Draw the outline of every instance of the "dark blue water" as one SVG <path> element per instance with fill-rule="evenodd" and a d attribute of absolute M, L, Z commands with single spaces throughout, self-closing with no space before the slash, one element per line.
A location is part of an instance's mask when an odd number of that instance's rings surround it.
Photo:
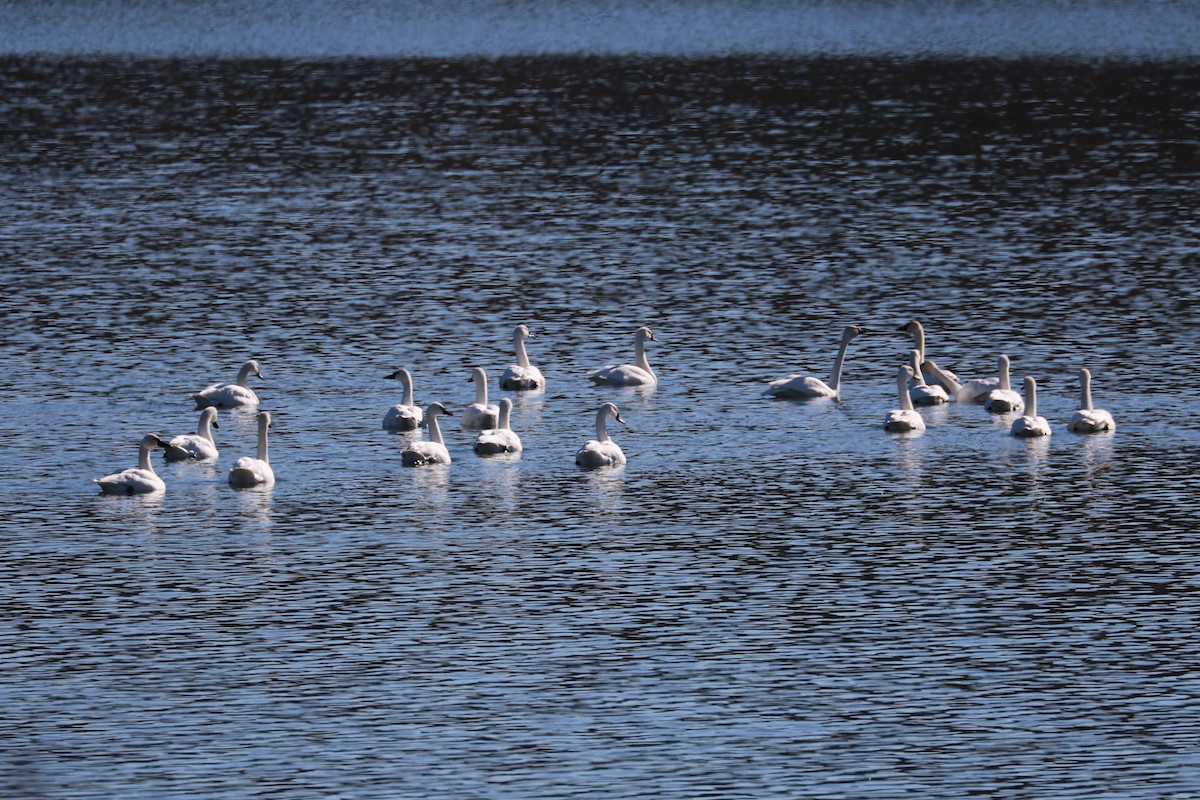
<path fill-rule="evenodd" d="M 1193 63 L 1165 60 L 587 56 L 442 59 L 10 57 L 0 62 L 0 793 L 14 797 L 1188 797 L 1200 787 L 1194 398 L 1200 106 Z M 193 431 L 197 420 L 188 395 L 258 357 L 266 379 L 252 383 L 273 418 L 271 491 L 233 491 L 226 470 L 255 447 L 252 413 L 221 412 L 216 464 L 157 464 L 164 494 L 142 498 L 101 497 L 90 478 L 134 465 L 138 439 Z M 1011 420 L 959 403 L 924 412 L 929 430 L 903 437 L 882 428 L 910 342 L 895 329 L 911 317 L 925 321 L 929 357 L 968 378 L 991 373 L 998 353 L 1012 357 L 1014 376 L 1035 375 L 1049 440 L 1025 442 L 1007 435 Z M 511 396 L 525 450 L 518 458 L 478 458 L 453 420 L 443 427 L 453 463 L 405 469 L 401 438 L 380 428 L 400 387 L 382 377 L 401 366 L 413 371 L 418 399 L 458 409 L 473 400 L 469 372 L 482 365 L 492 377 L 492 399 Z M 769 380 L 799 370 L 825 376 L 844 324 L 864 325 L 850 349 L 840 402 L 772 402 L 761 394 Z M 631 357 L 633 329 L 650 324 L 656 390 L 594 389 L 587 370 Z M 572 454 L 591 435 L 595 407 L 612 400 L 629 424 L 612 435 L 626 449 L 626 467 L 580 471 Z M 514 324 L 525 321 L 549 388 L 535 395 L 499 392 Z M 1087 365 L 1095 376 L 1094 399 L 1117 417 L 1115 435 L 1084 437 L 1065 430 Z"/>

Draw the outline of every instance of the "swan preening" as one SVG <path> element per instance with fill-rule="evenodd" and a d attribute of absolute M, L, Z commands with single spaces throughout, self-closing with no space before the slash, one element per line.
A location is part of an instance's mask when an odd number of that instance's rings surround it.
<path fill-rule="evenodd" d="M 1024 408 L 1024 402 L 1019 393 L 1011 389 L 1010 382 L 1010 361 L 1006 354 L 1001 354 L 998 358 L 998 387 L 989 392 L 984 403 L 986 411 L 997 413 L 1006 413 L 1020 411 Z"/>
<path fill-rule="evenodd" d="M 949 396 L 946 390 L 940 385 L 931 386 L 927 384 L 920 370 L 921 359 L 919 350 L 913 349 L 910 353 L 910 376 L 909 395 L 914 406 L 927 406 L 940 405 L 949 402 Z"/>
<path fill-rule="evenodd" d="M 1093 408 L 1091 394 L 1091 372 L 1086 368 L 1081 368 L 1079 374 L 1081 387 L 1080 396 L 1080 407 L 1073 415 L 1068 426 L 1069 431 L 1080 433 L 1097 433 L 1114 431 L 1116 426 L 1113 416 L 1106 410 Z"/>
<path fill-rule="evenodd" d="M 514 327 L 513 340 L 517 363 L 507 367 L 502 374 L 500 380 L 501 389 L 512 391 L 540 390 L 545 388 L 545 380 L 539 368 L 530 364 L 524 343 L 526 338 L 534 338 L 528 327 L 522 323 Z"/>
<path fill-rule="evenodd" d="M 1026 406 L 1023 416 L 1013 421 L 1010 430 L 1012 435 L 1020 437 L 1035 437 L 1051 435 L 1051 429 L 1046 418 L 1037 415 L 1036 380 L 1027 375 L 1024 379 L 1024 392 L 1026 400 Z"/>
<path fill-rule="evenodd" d="M 489 455 L 520 452 L 523 448 L 519 436 L 510 428 L 510 419 L 513 402 L 506 397 L 499 400 L 499 420 L 496 428 L 481 431 L 474 444 L 473 448 L 476 453 L 482 455 Z"/>
<path fill-rule="evenodd" d="M 99 478 L 93 480 L 104 494 L 142 494 L 166 490 L 165 482 L 155 472 L 151 462 L 150 453 L 155 448 L 167 448 L 168 444 L 156 435 L 150 434 L 143 437 L 139 445 L 139 453 L 138 466 Z"/>
<path fill-rule="evenodd" d="M 884 425 L 885 429 L 890 432 L 899 432 L 922 431 L 926 429 L 926 425 L 919 412 L 915 410 L 910 394 L 909 381 L 914 378 L 914 370 L 906 365 L 899 368 L 897 374 L 897 385 L 899 400 L 899 408 L 892 410 L 887 414 Z"/>
<path fill-rule="evenodd" d="M 408 370 L 401 368 L 384 377 L 401 381 L 403 394 L 401 402 L 395 405 L 387 411 L 382 423 L 384 429 L 395 432 L 405 432 L 415 430 L 420 424 L 423 418 L 423 410 L 414 404 L 413 382 L 412 377 Z"/>
<path fill-rule="evenodd" d="M 451 457 L 444 443 L 437 418 L 441 415 L 454 416 L 441 403 L 433 402 L 426 408 L 422 425 L 429 430 L 429 439 L 410 442 L 401 452 L 401 459 L 404 466 L 414 467 L 430 464 L 451 464 Z"/>
<path fill-rule="evenodd" d="M 256 457 L 245 456 L 238 459 L 230 471 L 228 477 L 229 484 L 234 487 L 243 488 L 258 486 L 272 486 L 276 479 L 269 463 L 268 450 L 268 432 L 271 422 L 271 415 L 264 410 L 257 413 L 257 452 Z"/>
<path fill-rule="evenodd" d="M 196 434 L 187 434 L 173 437 L 164 449 L 164 455 L 167 461 L 204 460 L 216 459 L 219 454 L 211 430 L 219 427 L 217 420 L 218 413 L 216 407 L 207 407 L 201 411 Z"/>
<path fill-rule="evenodd" d="M 497 405 L 488 403 L 487 377 L 485 369 L 479 367 L 474 367 L 470 380 L 475 381 L 476 400 L 463 411 L 460 420 L 460 426 L 464 429 L 490 429 L 496 427 L 499 415 L 499 409 Z"/>
<path fill-rule="evenodd" d="M 588 376 L 596 385 L 630 386 L 657 385 L 657 377 L 649 365 L 645 350 L 645 341 L 657 341 L 649 327 L 644 326 L 637 329 L 634 339 L 635 364 L 609 365 L 591 372 Z"/>
<path fill-rule="evenodd" d="M 820 398 L 838 398 L 840 394 L 840 380 L 847 349 L 850 342 L 854 337 L 864 332 L 864 328 L 854 325 L 844 327 L 838 352 L 835 359 L 830 379 L 827 383 L 815 377 L 798 374 L 789 375 L 771 382 L 765 394 L 781 398 L 813 399 Z"/>
<path fill-rule="evenodd" d="M 248 378 L 252 374 L 262 379 L 260 366 L 256 360 L 251 359 L 244 363 L 240 370 L 235 383 L 220 383 L 211 385 L 192 396 L 198 408 L 213 407 L 226 409 L 230 408 L 255 406 L 260 402 L 257 396 L 248 386 Z"/>
<path fill-rule="evenodd" d="M 596 414 L 595 426 L 596 438 L 588 440 L 576 453 L 575 459 L 578 466 L 586 468 L 594 468 L 626 464 L 626 458 L 620 447 L 608 437 L 606 426 L 606 419 L 611 418 L 625 425 L 615 404 L 609 402 L 601 405 Z"/>

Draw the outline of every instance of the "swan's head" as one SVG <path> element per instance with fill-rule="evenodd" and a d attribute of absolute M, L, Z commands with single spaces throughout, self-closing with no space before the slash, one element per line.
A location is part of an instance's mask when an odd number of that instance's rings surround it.
<path fill-rule="evenodd" d="M 625 420 L 621 417 L 618 409 L 616 405 L 610 402 L 605 402 L 600 408 L 601 415 L 609 417 L 620 423 L 625 424 Z"/>
<path fill-rule="evenodd" d="M 649 341 L 658 341 L 652 332 L 650 328 L 646 326 L 641 326 L 635 333 L 635 339 L 640 342 Z"/>
<path fill-rule="evenodd" d="M 1088 368 L 1081 368 L 1078 373 L 1080 380 L 1086 382 L 1090 382 L 1092 376 Z"/>
<path fill-rule="evenodd" d="M 843 339 L 848 341 L 865 332 L 865 328 L 855 325 L 847 325 L 843 331 Z"/>
<path fill-rule="evenodd" d="M 514 329 L 514 338 L 516 339 L 535 338 L 529 328 L 524 324 L 517 324 Z"/>
<path fill-rule="evenodd" d="M 263 378 L 259 364 L 256 360 L 252 359 L 246 362 L 243 367 L 247 375 L 252 374 L 260 378 Z"/>
<path fill-rule="evenodd" d="M 1023 382 L 1024 391 L 1028 396 L 1036 392 L 1037 385 L 1035 379 L 1031 376 L 1025 376 Z"/>
<path fill-rule="evenodd" d="M 259 426 L 261 429 L 269 428 L 271 424 L 271 416 L 269 412 L 265 411 L 259 411 L 257 415 Z"/>
<path fill-rule="evenodd" d="M 473 368 L 471 376 L 468 380 L 468 382 L 473 381 L 480 384 L 486 385 L 487 380 L 486 371 L 480 367 Z"/>
<path fill-rule="evenodd" d="M 217 421 L 218 415 L 217 409 L 214 407 L 208 407 L 202 411 L 202 417 L 204 417 L 209 425 L 213 428 L 220 429 Z"/>
<path fill-rule="evenodd" d="M 169 446 L 167 442 L 157 435 L 153 434 L 149 434 L 144 436 L 141 442 L 141 446 L 149 448 L 161 448 L 165 449 Z"/>
<path fill-rule="evenodd" d="M 923 326 L 918 320 L 914 319 L 896 328 L 899 331 L 905 333 L 911 336 L 923 335 Z"/>
<path fill-rule="evenodd" d="M 411 383 L 412 379 L 409 371 L 403 368 L 399 368 L 385 377 L 384 379 L 399 380 L 405 383 Z"/>
<path fill-rule="evenodd" d="M 438 402 L 433 402 L 426 408 L 424 420 L 421 422 L 422 427 L 427 427 L 428 421 L 439 415 L 454 416 L 451 412 L 444 407 L 444 405 Z"/>
<path fill-rule="evenodd" d="M 898 368 L 897 376 L 899 380 L 905 383 L 914 378 L 916 373 L 912 367 L 908 365 L 904 365 Z"/>

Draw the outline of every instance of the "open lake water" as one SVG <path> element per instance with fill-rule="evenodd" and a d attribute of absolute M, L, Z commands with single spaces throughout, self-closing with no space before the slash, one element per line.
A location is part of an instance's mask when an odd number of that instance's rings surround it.
<path fill-rule="evenodd" d="M 1138 49 L 1034 53 L 892 52 L 877 43 L 758 53 L 705 51 L 633 53 L 581 45 L 575 55 L 411 47 L 408 55 L 337 46 L 262 53 L 160 51 L 90 34 L 86 15 L 50 34 L 37 18 L 0 61 L 0 351 L 7 375 L 0 389 L 0 794 L 6 797 L 567 798 L 1192 798 L 1200 796 L 1200 423 L 1195 392 L 1200 335 L 1200 75 L 1194 53 Z M 272 490 L 231 490 L 225 476 L 233 461 L 254 451 L 254 412 L 220 412 L 217 463 L 156 464 L 168 491 L 147 497 L 102 497 L 90 479 L 134 465 L 141 435 L 195 432 L 194 390 L 232 378 L 250 356 L 263 365 L 252 385 L 271 415 Z M 1011 420 L 962 403 L 924 411 L 926 433 L 893 436 L 882 429 L 910 343 L 897 326 L 922 319 L 929 357 L 965 377 L 986 377 L 1007 352 L 1015 381 L 1034 375 L 1053 436 L 1028 442 L 1008 435 Z M 472 367 L 488 369 L 492 401 L 511 396 L 522 455 L 482 459 L 454 418 L 442 419 L 452 465 L 402 468 L 403 437 L 380 427 L 401 388 L 383 377 L 400 366 L 413 372 L 418 404 L 468 405 Z M 849 348 L 840 401 L 776 401 L 762 396 L 768 381 L 797 371 L 827 377 L 845 324 L 868 328 Z M 629 464 L 587 473 L 573 465 L 600 403 L 613 400 L 629 425 L 609 424 Z M 632 358 L 633 331 L 649 324 L 656 390 L 594 388 L 586 371 Z M 535 330 L 527 348 L 549 380 L 545 393 L 502 393 L 497 385 L 517 322 Z M 1082 366 L 1092 369 L 1094 401 L 1117 417 L 1114 435 L 1068 433 Z"/>

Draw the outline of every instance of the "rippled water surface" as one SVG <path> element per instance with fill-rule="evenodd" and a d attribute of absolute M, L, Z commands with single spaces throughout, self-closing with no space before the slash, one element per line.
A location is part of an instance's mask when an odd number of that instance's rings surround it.
<path fill-rule="evenodd" d="M 744 58 L 258 61 L 0 60 L 0 351 L 8 374 L 0 390 L 0 654 L 0 793 L 14 797 L 124 797 L 1185 798 L 1200 791 L 1196 399 L 1200 80 L 1193 64 Z M 228 466 L 254 449 L 253 413 L 221 412 L 216 464 L 158 464 L 169 489 L 152 497 L 101 497 L 90 478 L 133 465 L 140 436 L 194 431 L 190 392 L 233 375 L 253 355 L 266 376 L 252 383 L 272 417 L 273 490 L 236 492 L 225 483 Z M 966 404 L 925 411 L 926 433 L 896 437 L 881 428 L 911 342 L 895 329 L 912 317 L 925 322 L 929 357 L 968 378 L 990 374 L 1001 351 L 1039 383 L 1038 407 L 1056 430 L 1047 441 L 1014 440 L 1007 419 Z M 522 455 L 481 459 L 452 418 L 444 427 L 452 465 L 402 468 L 402 437 L 380 429 L 400 386 L 382 377 L 402 365 L 414 373 L 418 402 L 471 403 L 470 368 L 489 370 L 493 398 L 512 396 Z M 850 345 L 840 402 L 770 401 L 765 383 L 793 371 L 827 376 L 844 324 L 869 328 Z M 581 472 L 572 460 L 603 400 L 617 402 L 628 425 L 610 428 L 630 459 L 622 469 Z M 650 324 L 657 390 L 595 389 L 586 371 L 630 357 L 637 326 Z M 527 346 L 550 386 L 537 395 L 499 392 L 516 322 L 536 330 Z M 1093 370 L 1095 400 L 1118 418 L 1116 434 L 1086 437 L 1067 432 L 1081 365 Z"/>

